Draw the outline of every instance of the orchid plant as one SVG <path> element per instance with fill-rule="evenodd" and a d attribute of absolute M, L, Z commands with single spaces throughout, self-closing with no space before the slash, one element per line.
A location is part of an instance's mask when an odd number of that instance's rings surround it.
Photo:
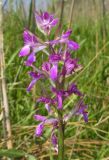
<path fill-rule="evenodd" d="M 21 50 L 19 54 L 19 57 L 27 57 L 26 61 L 23 63 L 27 66 L 30 67 L 31 72 L 30 70 L 29 74 L 32 79 L 27 89 L 29 93 L 32 89 L 34 85 L 36 85 L 37 81 L 42 81 L 43 79 L 47 79 L 49 80 L 51 96 L 50 94 L 46 95 L 47 96 L 42 95 L 38 98 L 36 99 L 37 103 L 43 103 L 48 113 L 48 116 L 40 115 L 38 114 L 34 115 L 34 119 L 40 122 L 37 126 L 35 131 L 35 135 L 38 137 L 42 136 L 44 129 L 46 125 L 50 125 L 52 126 L 51 131 L 51 140 L 53 147 L 58 154 L 58 159 L 60 160 L 64 160 L 64 138 L 65 126 L 68 120 L 69 121 L 73 116 L 78 115 L 83 115 L 84 121 L 88 123 L 88 117 L 86 109 L 87 109 L 87 105 L 85 105 L 83 101 L 84 97 L 84 93 L 83 95 L 75 83 L 71 83 L 68 81 L 69 77 L 73 76 L 74 78 L 75 73 L 82 69 L 82 66 L 78 63 L 78 59 L 72 58 L 72 56 L 71 52 L 79 49 L 79 44 L 74 41 L 69 39 L 70 36 L 72 32 L 70 29 L 60 35 L 54 39 L 52 40 L 49 38 L 51 33 L 52 28 L 56 26 L 58 23 L 58 19 L 55 19 L 54 16 L 46 12 L 41 13 L 35 12 L 35 17 L 37 26 L 39 30 L 43 33 L 47 40 L 45 42 L 38 37 L 27 29 L 24 30 L 23 36 L 24 42 L 24 46 Z M 79 99 L 77 103 L 73 108 L 69 111 L 64 108 L 64 101 L 70 97 L 72 95 L 76 95 Z M 46 61 L 42 61 L 42 65 L 38 68 L 36 67 L 38 51 L 40 55 L 42 51 L 43 53 L 47 55 L 47 59 Z"/>

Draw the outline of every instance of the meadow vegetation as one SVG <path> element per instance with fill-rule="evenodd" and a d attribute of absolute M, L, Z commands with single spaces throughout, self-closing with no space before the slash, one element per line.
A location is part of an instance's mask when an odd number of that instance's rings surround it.
<path fill-rule="evenodd" d="M 75 81 L 79 86 L 80 90 L 85 94 L 85 100 L 88 105 L 88 109 L 89 121 L 86 125 L 81 117 L 75 117 L 68 123 L 67 128 L 65 134 L 65 146 L 66 160 L 88 160 L 86 159 L 95 160 L 109 160 L 109 34 L 108 30 L 109 26 L 109 17 L 108 15 L 103 18 L 95 22 L 91 19 L 86 21 L 83 17 L 80 18 L 72 24 L 73 31 L 72 36 L 73 39 L 80 44 L 80 48 L 77 52 L 73 53 L 75 57 L 79 59 L 81 64 L 83 64 L 83 68 L 81 72 L 74 77 L 71 77 L 71 81 Z M 23 66 L 24 60 L 19 59 L 18 54 L 23 44 L 22 34 L 25 27 L 29 26 L 30 30 L 33 30 L 37 35 L 44 36 L 36 29 L 35 31 L 33 26 L 29 25 L 29 21 L 28 18 L 25 18 L 19 7 L 19 9 L 15 12 L 14 10 L 4 12 L 3 28 L 4 38 L 4 47 L 6 67 L 5 73 L 7 85 L 8 98 L 10 110 L 10 118 L 12 126 L 12 138 L 15 149 L 21 150 L 35 157 L 39 160 L 44 160 L 49 159 L 49 157 L 53 152 L 50 148 L 50 144 L 48 138 L 50 131 L 50 125 L 45 132 L 44 136 L 39 139 L 34 136 L 34 130 L 37 125 L 33 118 L 34 113 L 40 109 L 42 114 L 46 115 L 46 112 L 42 106 L 35 103 L 35 99 L 40 95 L 42 91 L 41 87 L 48 87 L 48 83 L 43 82 L 43 86 L 38 81 L 38 84 L 32 93 L 27 93 L 25 88 L 29 85 L 30 80 L 27 74 L 29 68 Z M 66 102 L 65 107 L 69 107 L 72 108 L 76 97 L 70 97 L 68 102 Z M 1 124 L 0 126 L 1 133 L 0 144 L 0 148 L 5 149 L 3 138 L 3 132 Z M 62 30 L 66 30 L 68 27 L 68 22 L 63 21 L 63 26 Z M 38 57 L 42 56 L 44 58 L 44 54 L 38 52 Z M 40 65 L 41 61 L 37 57 L 37 65 Z M 104 21 L 106 25 L 105 32 L 104 34 Z M 56 153 L 54 152 L 54 159 L 56 159 Z M 51 36 L 55 36 L 55 31 L 54 31 Z M 53 158 L 51 155 L 51 160 L 53 160 Z"/>

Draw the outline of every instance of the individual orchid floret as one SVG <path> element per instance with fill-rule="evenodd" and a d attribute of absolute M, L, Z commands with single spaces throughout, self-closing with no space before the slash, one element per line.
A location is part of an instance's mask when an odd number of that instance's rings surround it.
<path fill-rule="evenodd" d="M 58 64 L 57 63 L 52 65 L 53 64 L 51 64 L 48 62 L 44 62 L 42 65 L 42 70 L 44 71 L 50 76 L 51 80 L 56 81 L 58 77 Z"/>
<path fill-rule="evenodd" d="M 29 72 L 29 74 L 32 78 L 32 80 L 27 89 L 28 92 L 31 91 L 31 90 L 36 83 L 39 79 L 43 78 L 43 75 L 39 73 L 33 72 Z"/>
<path fill-rule="evenodd" d="M 19 58 L 20 57 L 28 56 L 31 52 L 31 51 L 35 53 L 39 51 L 44 49 L 45 47 L 46 49 L 46 45 L 39 42 L 36 36 L 28 30 L 26 30 L 28 29 L 24 30 L 23 36 L 24 42 L 24 46 L 21 50 L 19 54 Z"/>
<path fill-rule="evenodd" d="M 48 113 L 52 113 L 52 111 L 51 106 L 54 105 L 55 105 L 55 100 L 50 98 L 45 97 L 41 97 L 37 99 L 37 102 L 41 102 L 45 104 L 45 107 L 48 112 Z"/>
<path fill-rule="evenodd" d="M 51 67 L 50 72 L 50 76 L 51 80 L 56 81 L 58 77 L 58 64 L 55 64 Z"/>
<path fill-rule="evenodd" d="M 51 89 L 54 94 L 55 94 L 57 103 L 57 109 L 62 110 L 63 108 L 63 102 L 64 92 L 59 90 L 59 92 L 56 88 L 52 87 Z"/>
<path fill-rule="evenodd" d="M 69 95 L 74 94 L 78 95 L 80 97 L 84 95 L 78 90 L 78 89 L 76 84 L 72 83 L 69 87 L 67 92 L 68 92 Z"/>
<path fill-rule="evenodd" d="M 70 34 L 72 33 L 71 30 L 68 30 L 68 31 L 64 33 L 59 37 L 56 38 L 58 39 L 52 40 L 48 43 L 52 46 L 54 46 L 58 44 L 64 44 L 62 43 L 67 44 L 67 48 L 70 50 L 71 50 L 75 51 L 79 49 L 79 44 L 77 42 L 70 40 L 69 39 Z"/>
<path fill-rule="evenodd" d="M 79 49 L 80 48 L 79 44 L 71 40 L 68 40 L 67 43 L 68 48 L 71 50 L 75 51 Z"/>
<path fill-rule="evenodd" d="M 39 115 L 35 115 L 34 117 L 37 121 L 41 121 L 41 124 L 40 122 L 36 128 L 35 135 L 39 137 L 43 135 L 42 134 L 44 130 L 45 125 L 52 125 L 52 130 L 56 129 L 58 126 L 58 120 L 55 118 L 47 118 L 44 116 Z"/>
<path fill-rule="evenodd" d="M 31 48 L 32 47 L 34 47 L 36 43 L 38 43 L 37 37 L 32 33 L 28 30 L 26 30 L 28 29 L 24 30 L 23 36 L 24 42 L 24 46 L 21 50 L 19 54 L 20 57 L 26 56 L 30 54 Z"/>
<path fill-rule="evenodd" d="M 54 19 L 54 16 L 49 14 L 50 13 L 46 12 L 41 13 L 35 12 L 36 23 L 39 29 L 45 34 L 49 35 L 52 28 L 57 25 L 58 21 L 58 19 L 56 19 L 58 18 Z"/>
<path fill-rule="evenodd" d="M 62 74 L 65 76 L 66 75 L 72 74 L 72 71 L 74 73 L 77 68 L 80 68 L 80 64 L 79 66 L 78 61 L 77 59 L 67 58 L 65 61 L 65 63 L 62 70 Z"/>
<path fill-rule="evenodd" d="M 70 30 L 67 31 L 61 35 L 61 36 L 56 38 L 55 40 L 51 40 L 49 43 L 51 44 L 49 45 L 55 45 L 61 43 L 66 43 L 68 41 L 70 34 L 71 36 L 72 31 Z"/>

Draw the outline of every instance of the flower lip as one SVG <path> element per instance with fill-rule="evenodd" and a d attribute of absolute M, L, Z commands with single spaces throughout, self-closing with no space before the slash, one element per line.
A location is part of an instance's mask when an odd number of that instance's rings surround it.
<path fill-rule="evenodd" d="M 21 50 L 19 54 L 19 57 L 23 57 L 29 55 L 30 51 L 30 46 L 29 45 L 25 45 Z"/>
<path fill-rule="evenodd" d="M 35 54 L 33 53 L 29 55 L 27 61 L 25 61 L 25 65 L 28 66 L 32 66 L 32 65 L 36 60 Z"/>
<path fill-rule="evenodd" d="M 43 135 L 42 134 L 44 129 L 44 123 L 42 121 L 37 127 L 35 133 L 35 135 L 39 137 Z"/>

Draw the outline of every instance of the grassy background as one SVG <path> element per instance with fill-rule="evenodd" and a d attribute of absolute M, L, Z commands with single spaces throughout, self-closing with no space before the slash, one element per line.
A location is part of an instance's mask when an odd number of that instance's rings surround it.
<path fill-rule="evenodd" d="M 81 91 L 86 94 L 86 102 L 88 103 L 89 121 L 86 125 L 81 117 L 72 118 L 71 122 L 69 122 L 66 129 L 65 137 L 66 150 L 65 148 L 66 156 L 66 160 L 88 160 L 86 159 L 95 160 L 109 160 L 109 35 L 108 31 L 109 25 L 109 19 L 108 14 L 103 20 L 103 18 L 96 21 L 85 19 L 81 16 L 76 22 L 76 19 L 72 25 L 73 33 L 71 38 L 77 41 L 81 46 L 78 52 L 72 53 L 75 57 L 79 58 L 81 64 L 83 64 L 84 68 L 77 76 L 71 79 L 72 81 L 75 80 L 78 84 Z M 49 157 L 51 154 L 49 139 L 50 130 L 49 126 L 42 138 L 34 138 L 34 131 L 37 123 L 34 121 L 33 116 L 36 111 L 40 109 L 41 114 L 46 114 L 46 112 L 43 108 L 43 106 L 39 106 L 34 109 L 34 93 L 27 93 L 26 88 L 30 81 L 30 80 L 27 74 L 28 68 L 22 65 L 24 60 L 20 59 L 18 56 L 19 51 L 23 45 L 22 33 L 25 27 L 29 24 L 29 20 L 24 18 L 24 12 L 21 12 L 21 8 L 19 7 L 16 12 L 13 10 L 9 11 L 9 10 L 4 13 L 4 20 L 3 24 L 4 30 L 4 45 L 6 65 L 6 71 L 5 73 L 6 77 L 8 97 L 10 109 L 10 117 L 12 125 L 12 131 L 14 146 L 15 149 L 19 149 L 25 151 L 25 152 L 35 156 L 38 160 L 49 160 Z M 3 138 L 2 128 L 0 127 L 1 132 L 0 147 L 5 149 Z M 39 83 L 36 87 L 36 98 L 41 92 L 41 84 Z M 73 107 L 72 98 L 65 104 L 65 107 Z M 68 22 L 63 20 L 63 30 L 66 30 L 68 26 Z M 104 31 L 103 25 L 105 20 L 106 27 L 106 32 L 105 36 L 103 35 Z M 37 34 L 41 37 L 40 32 L 36 30 Z M 37 61 L 40 65 L 40 56 Z M 30 29 L 33 30 L 33 26 L 30 26 Z M 44 83 L 43 85 L 47 86 L 49 85 Z M 56 155 L 53 151 L 54 155 L 54 160 Z"/>

